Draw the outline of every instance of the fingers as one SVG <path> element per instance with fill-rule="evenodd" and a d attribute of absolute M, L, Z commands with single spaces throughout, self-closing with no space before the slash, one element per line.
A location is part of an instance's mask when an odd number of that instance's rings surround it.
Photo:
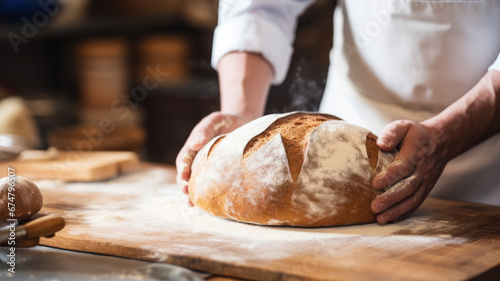
<path fill-rule="evenodd" d="M 417 175 L 413 175 L 404 179 L 397 183 L 390 189 L 383 194 L 374 199 L 371 204 L 371 208 L 374 213 L 380 213 L 401 201 L 411 196 L 416 192 L 422 181 L 421 178 L 416 176 Z"/>
<path fill-rule="evenodd" d="M 203 135 L 198 136 L 189 143 L 189 146 L 191 150 L 195 151 L 199 151 L 209 140 L 206 136 L 207 135 L 201 134 Z"/>
<path fill-rule="evenodd" d="M 379 137 L 378 136 L 377 144 L 381 150 L 388 151 L 394 150 L 404 138 L 412 125 L 412 121 L 401 120 L 397 120 L 399 121 L 392 122 L 386 125 L 383 130 Z"/>
<path fill-rule="evenodd" d="M 405 158 L 404 153 L 400 152 L 396 158 L 393 163 L 392 163 L 383 171 L 373 178 L 372 185 L 375 190 L 380 190 L 392 185 L 411 174 L 414 170 L 415 166 L 408 162 L 406 156 Z"/>
<path fill-rule="evenodd" d="M 188 181 L 190 176 L 192 163 L 197 152 L 187 149 L 183 148 L 179 154 L 176 161 L 177 171 L 177 175 L 176 179 L 177 183 L 181 190 L 184 194 L 189 195 L 188 186 Z M 188 196 L 187 198 L 187 205 L 192 208 L 194 205 Z"/>
<path fill-rule="evenodd" d="M 215 112 L 202 119 L 195 127 L 190 134 L 185 144 L 179 153 L 176 159 L 177 174 L 176 181 L 183 193 L 187 195 L 189 194 L 188 183 L 191 173 L 191 167 L 197 152 L 203 148 L 213 137 L 231 131 L 237 124 L 231 119 L 237 116 L 230 116 L 219 112 Z M 194 206 L 190 199 L 188 197 L 188 206 Z"/>
<path fill-rule="evenodd" d="M 187 204 L 189 207 L 193 207 L 196 205 L 194 205 L 189 197 L 187 197 Z"/>
<path fill-rule="evenodd" d="M 176 160 L 177 174 L 176 180 L 183 193 L 188 194 L 188 182 L 191 172 L 191 167 L 194 160 L 196 153 L 195 151 L 189 149 L 183 148 L 179 154 Z"/>
<path fill-rule="evenodd" d="M 409 215 L 418 208 L 429 193 L 444 168 L 446 162 L 442 155 L 441 150 L 436 150 L 436 143 L 432 139 L 431 131 L 426 127 L 414 122 L 401 120 L 387 124 L 377 142 L 377 144 L 381 150 L 392 150 L 398 147 L 399 151 L 394 161 L 383 171 L 375 177 L 372 182 L 373 187 L 378 190 L 386 188 L 392 185 L 392 187 L 372 201 L 371 208 L 374 213 L 378 213 L 377 218 L 378 223 L 383 224 L 398 221 Z M 441 153 L 436 154 L 437 151 Z"/>
<path fill-rule="evenodd" d="M 217 112 L 218 113 L 213 113 L 204 118 L 193 130 L 187 142 L 188 146 L 191 150 L 198 151 L 212 139 L 212 138 L 224 133 L 226 133 L 232 130 L 234 123 L 229 116 L 221 114 Z"/>
<path fill-rule="evenodd" d="M 396 121 L 388 125 L 384 131 L 393 132 L 398 136 L 391 137 L 391 141 L 397 141 L 399 142 L 395 145 L 400 147 L 399 151 L 393 163 L 392 163 L 383 171 L 372 179 L 372 186 L 377 190 L 385 188 L 412 174 L 413 172 L 420 163 L 428 151 L 427 147 L 429 143 L 429 136 L 412 122 L 410 121 Z"/>
<path fill-rule="evenodd" d="M 215 136 L 216 136 L 218 132 L 214 127 L 214 123 L 220 118 L 219 115 L 213 113 L 202 120 L 192 131 L 185 144 L 179 153 L 176 159 L 177 175 L 177 183 L 185 194 L 188 194 L 187 188 L 189 179 L 191 172 L 191 168 L 194 158 L 199 150 Z"/>
<path fill-rule="evenodd" d="M 194 130 L 193 130 L 187 140 L 185 144 L 179 153 L 176 159 L 177 175 L 176 180 L 183 193 L 188 194 L 188 181 L 190 177 L 191 173 L 191 167 L 198 150 L 192 149 L 193 145 L 193 142 L 203 142 L 197 134 L 199 134 Z"/>
<path fill-rule="evenodd" d="M 177 175 L 176 179 L 177 183 L 181 190 L 184 194 L 189 195 L 188 186 L 188 182 L 191 172 L 191 166 L 195 156 L 196 152 L 187 148 L 185 145 L 179 154 L 176 160 L 177 171 Z M 192 208 L 194 205 L 188 196 L 187 198 L 187 205 Z"/>
<path fill-rule="evenodd" d="M 390 208 L 377 215 L 377 222 L 380 224 L 384 224 L 390 222 L 395 222 L 399 221 L 412 214 L 421 204 L 424 200 L 426 196 L 426 188 L 418 188 L 416 192 L 402 201 Z"/>
<path fill-rule="evenodd" d="M 210 141 L 210 139 L 217 135 L 217 133 L 210 121 L 205 118 L 194 128 L 189 137 L 186 143 L 191 150 L 195 151 L 199 151 L 204 145 Z"/>

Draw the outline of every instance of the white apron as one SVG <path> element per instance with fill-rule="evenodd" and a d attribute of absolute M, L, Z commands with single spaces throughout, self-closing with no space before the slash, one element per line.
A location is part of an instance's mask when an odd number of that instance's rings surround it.
<path fill-rule="evenodd" d="M 334 114 L 348 121 L 370 129 L 378 135 L 387 123 L 400 119 L 422 121 L 435 115 L 468 91 L 485 74 L 500 52 L 500 0 L 480 1 L 421 1 L 356 0 L 342 2 L 334 13 L 334 47 L 331 53 L 331 64 L 327 86 L 319 111 Z M 500 134 L 497 135 L 449 162 L 432 192 L 432 196 L 500 205 Z"/>

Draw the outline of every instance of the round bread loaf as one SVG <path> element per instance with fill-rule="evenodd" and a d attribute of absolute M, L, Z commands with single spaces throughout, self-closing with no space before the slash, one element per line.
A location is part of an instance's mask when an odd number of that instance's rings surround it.
<path fill-rule="evenodd" d="M 0 221 L 4 221 L 7 219 L 17 219 L 21 221 L 29 218 L 38 212 L 42 208 L 43 200 L 41 192 L 34 182 L 28 179 L 20 176 L 16 176 L 15 181 L 9 180 L 12 178 L 6 177 L 0 179 Z M 12 182 L 14 182 L 16 186 L 12 187 Z M 9 209 L 13 207 L 13 213 Z M 11 196 L 8 196 L 10 192 Z M 10 205 L 7 203 L 13 203 Z"/>
<path fill-rule="evenodd" d="M 376 136 L 369 131 L 341 120 L 331 115 L 302 112 L 266 115 L 243 126 L 228 134 L 219 136 L 213 139 L 199 151 L 192 166 L 192 173 L 189 183 L 189 196 L 194 204 L 211 214 L 216 216 L 254 224 L 312 227 L 367 223 L 375 221 L 375 214 L 371 212 L 370 203 L 379 194 L 371 187 L 371 181 L 375 175 L 390 164 L 395 159 L 395 153 L 387 153 L 379 150 L 376 144 Z"/>

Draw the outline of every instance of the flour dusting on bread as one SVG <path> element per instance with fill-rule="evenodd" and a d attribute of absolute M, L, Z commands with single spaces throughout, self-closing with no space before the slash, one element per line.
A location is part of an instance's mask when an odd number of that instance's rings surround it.
<path fill-rule="evenodd" d="M 369 222 L 375 220 L 369 205 L 377 193 L 371 186 L 371 180 L 375 172 L 370 162 L 366 144 L 369 131 L 340 120 L 336 117 L 322 114 L 293 112 L 293 113 L 268 115 L 253 121 L 228 134 L 213 139 L 197 155 L 193 165 L 193 172 L 189 184 L 190 197 L 195 204 L 213 215 L 258 224 L 309 226 L 325 226 Z M 379 171 L 387 166 L 394 158 L 394 153 L 386 153 L 379 150 L 376 170 Z"/>
<path fill-rule="evenodd" d="M 354 175 L 364 178 L 369 178 L 371 169 L 366 152 L 365 145 L 365 139 L 369 131 L 358 127 L 352 127 L 348 125 L 343 121 L 337 121 L 333 120 L 322 124 L 315 129 L 311 134 L 309 138 L 309 143 L 305 160 L 300 177 L 300 188 L 297 189 L 293 197 L 293 205 L 303 204 L 308 206 L 306 216 L 312 220 L 326 216 L 334 216 L 341 205 L 349 203 L 350 198 L 340 191 L 344 188 L 345 181 Z M 332 184 L 339 188 L 331 188 Z"/>

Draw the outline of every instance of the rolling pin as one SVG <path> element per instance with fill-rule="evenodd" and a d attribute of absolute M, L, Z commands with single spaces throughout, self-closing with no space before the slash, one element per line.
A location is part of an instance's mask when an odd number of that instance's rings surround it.
<path fill-rule="evenodd" d="M 22 225 L 15 226 L 15 229 L 10 229 L 14 227 L 7 227 L 0 230 L 0 245 L 7 244 L 11 236 L 15 238 L 16 244 L 22 240 L 31 239 L 36 239 L 40 237 L 49 236 L 54 234 L 65 226 L 65 220 L 61 217 L 48 215 L 34 220 Z"/>

